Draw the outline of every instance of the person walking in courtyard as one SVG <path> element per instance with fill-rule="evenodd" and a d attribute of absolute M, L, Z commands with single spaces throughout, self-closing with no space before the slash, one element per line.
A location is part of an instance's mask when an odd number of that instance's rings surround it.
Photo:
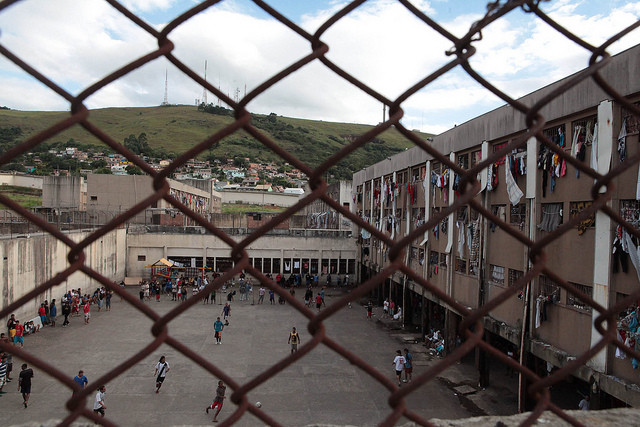
<path fill-rule="evenodd" d="M 288 343 L 291 344 L 291 352 L 292 354 L 297 351 L 298 346 L 301 342 L 298 332 L 297 332 L 295 326 L 294 328 L 293 326 L 291 334 L 290 332 Z"/>
<path fill-rule="evenodd" d="M 70 323 L 68 319 L 70 314 L 71 314 L 71 307 L 68 301 L 63 301 L 62 306 L 62 315 L 64 316 L 64 320 L 62 326 L 65 327 Z"/>
<path fill-rule="evenodd" d="M 165 379 L 167 373 L 170 369 L 169 365 L 164 355 L 162 355 L 155 367 L 155 371 L 154 376 L 156 376 L 156 394 L 158 394 L 161 387 Z"/>
<path fill-rule="evenodd" d="M 371 301 L 369 301 L 367 305 L 367 320 L 369 321 L 372 319 L 373 305 Z"/>
<path fill-rule="evenodd" d="M 223 308 L 222 315 L 223 313 L 223 318 L 226 320 L 230 315 L 231 305 L 230 307 L 229 303 L 225 303 L 225 305 Z"/>
<path fill-rule="evenodd" d="M 83 370 L 78 371 L 78 375 L 73 378 L 74 382 L 82 389 L 86 388 L 88 384 L 88 379 L 84 374 Z"/>
<path fill-rule="evenodd" d="M 322 297 L 320 293 L 318 293 L 316 297 L 316 304 L 317 312 L 319 313 L 321 309 L 321 307 L 323 303 Z"/>
<path fill-rule="evenodd" d="M 106 392 L 106 386 L 102 385 L 99 389 L 98 387 L 93 408 L 94 413 L 99 414 L 103 419 L 107 408 L 104 400 Z"/>
<path fill-rule="evenodd" d="M 264 287 L 261 286 L 259 289 L 259 297 L 258 304 L 262 304 L 264 300 L 265 292 L 266 292 L 264 288 Z"/>
<path fill-rule="evenodd" d="M 218 386 L 216 390 L 216 396 L 211 406 L 207 406 L 206 413 L 208 414 L 210 409 L 216 410 L 214 415 L 213 422 L 218 422 L 217 417 L 220 412 L 222 408 L 225 397 L 226 388 L 224 385 L 223 381 L 219 381 Z"/>
<path fill-rule="evenodd" d="M 17 320 L 15 322 L 15 329 L 14 346 L 19 344 L 22 349 L 24 346 L 24 326 L 19 322 L 21 321 Z"/>
<path fill-rule="evenodd" d="M 16 323 L 15 314 L 11 314 L 11 315 L 8 321 L 7 320 L 7 325 L 9 337 L 10 342 L 14 342 L 15 332 L 15 327 Z"/>
<path fill-rule="evenodd" d="M 24 407 L 27 408 L 32 386 L 31 380 L 34 376 L 32 369 L 28 368 L 28 365 L 25 363 L 21 365 L 22 370 L 19 375 L 18 389 L 22 394 Z"/>
<path fill-rule="evenodd" d="M 215 334 L 216 344 L 221 344 L 221 334 L 224 328 L 224 325 L 220 319 L 220 317 L 217 317 L 217 319 L 214 323 L 214 328 Z"/>
<path fill-rule="evenodd" d="M 269 295 L 270 303 L 271 305 L 275 305 L 275 296 L 274 291 L 270 289 L 269 291 Z"/>
<path fill-rule="evenodd" d="M 408 349 L 409 348 L 404 348 L 405 358 L 404 373 L 405 371 L 405 378 L 403 382 L 411 382 L 412 378 L 412 356 Z"/>
<path fill-rule="evenodd" d="M 2 353 L 0 356 L 0 395 L 7 393 L 3 390 L 3 388 L 7 381 L 7 376 L 8 368 L 7 357 L 6 353 Z"/>
<path fill-rule="evenodd" d="M 397 378 L 399 388 L 402 385 L 401 378 L 405 363 L 406 363 L 406 359 L 405 358 L 402 354 L 401 350 L 397 350 L 396 354 L 397 354 L 392 363 L 395 367 L 396 378 Z"/>
<path fill-rule="evenodd" d="M 91 304 L 89 299 L 88 298 L 84 304 L 83 309 L 84 315 L 85 325 L 88 324 L 91 316 L 90 311 L 90 306 Z"/>

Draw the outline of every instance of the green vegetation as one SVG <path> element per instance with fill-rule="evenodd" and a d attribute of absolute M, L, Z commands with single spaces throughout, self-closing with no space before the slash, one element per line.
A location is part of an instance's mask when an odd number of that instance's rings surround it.
<path fill-rule="evenodd" d="M 231 110 L 209 104 L 208 106 L 172 106 L 137 108 L 114 108 L 91 110 L 88 121 L 101 129 L 115 141 L 123 144 L 137 154 L 151 159 L 172 158 L 205 140 L 233 123 L 234 117 Z M 326 122 L 282 117 L 272 113 L 268 115 L 254 115 L 251 123 L 258 131 L 274 140 L 285 150 L 311 167 L 316 167 L 356 138 L 373 128 L 369 125 Z M 350 179 L 354 172 L 414 145 L 394 129 L 390 129 L 340 161 L 329 169 L 329 180 Z M 69 112 L 27 112 L 2 109 L 0 113 L 0 151 L 3 151 L 69 117 Z M 246 157 L 253 162 L 266 164 L 272 162 L 284 168 L 285 161 L 242 129 L 207 148 L 199 157 L 210 161 L 231 158 L 243 162 Z M 111 149 L 78 124 L 41 143 L 31 151 L 41 156 L 51 149 L 60 149 L 64 147 L 75 147 L 82 151 L 98 151 L 111 154 Z M 57 165 L 50 165 L 49 169 L 38 167 L 37 173 L 48 174 L 55 168 L 70 170 L 72 174 L 79 174 L 79 165 L 58 160 Z M 30 165 L 28 156 L 21 156 L 11 163 Z M 429 134 L 418 134 L 423 139 Z"/>
<path fill-rule="evenodd" d="M 221 210 L 223 214 L 241 214 L 249 212 L 261 212 L 278 213 L 287 209 L 285 207 L 265 205 L 266 206 L 258 205 L 232 204 L 223 204 Z"/>
<path fill-rule="evenodd" d="M 5 186 L 0 186 L 0 193 L 4 196 L 18 203 L 22 206 L 28 208 L 40 206 L 42 205 L 42 190 L 33 188 L 3 185 Z M 4 205 L 0 204 L 0 208 L 5 209 Z"/>

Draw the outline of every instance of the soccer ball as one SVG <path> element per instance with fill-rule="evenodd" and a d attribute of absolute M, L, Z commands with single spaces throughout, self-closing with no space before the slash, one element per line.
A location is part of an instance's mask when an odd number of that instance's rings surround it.
<path fill-rule="evenodd" d="M 262 406 L 261 402 L 256 402 L 255 405 L 258 409 L 259 408 Z"/>

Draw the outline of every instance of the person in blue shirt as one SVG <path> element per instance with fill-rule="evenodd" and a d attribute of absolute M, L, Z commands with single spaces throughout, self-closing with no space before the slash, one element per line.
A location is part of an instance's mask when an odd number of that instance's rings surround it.
<path fill-rule="evenodd" d="M 218 316 L 216 322 L 214 322 L 214 326 L 215 334 L 216 344 L 221 344 L 221 333 L 224 328 L 224 325 L 220 319 Z"/>
<path fill-rule="evenodd" d="M 57 315 L 57 310 L 56 301 L 57 300 L 53 299 L 50 306 L 50 316 L 51 326 L 54 327 L 55 327 Z"/>
<path fill-rule="evenodd" d="M 78 375 L 73 378 L 74 382 L 82 389 L 86 387 L 88 383 L 88 379 L 87 378 L 84 374 L 83 370 L 80 370 L 78 374 Z M 75 390 L 73 394 L 75 395 Z"/>

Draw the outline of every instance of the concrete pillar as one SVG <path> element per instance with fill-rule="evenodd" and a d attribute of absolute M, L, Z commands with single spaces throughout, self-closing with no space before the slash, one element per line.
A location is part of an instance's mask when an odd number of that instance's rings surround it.
<path fill-rule="evenodd" d="M 615 225 L 607 215 L 599 211 L 596 214 L 594 245 L 593 299 L 606 308 L 609 304 L 610 278 L 611 265 L 612 229 Z M 609 171 L 613 149 L 614 138 L 612 125 L 613 119 L 613 103 L 609 101 L 603 101 L 598 105 L 597 162 L 597 172 L 603 175 Z M 587 362 L 588 366 L 599 372 L 607 372 L 607 349 L 605 348 Z M 594 346 L 601 338 L 601 334 L 593 327 L 593 323 L 600 313 L 593 309 L 592 319 L 591 345 Z"/>
<path fill-rule="evenodd" d="M 485 388 L 489 386 L 490 382 L 489 380 L 490 376 L 490 361 L 487 353 L 483 351 L 476 347 L 475 351 L 476 353 L 476 364 L 478 368 L 479 378 L 478 387 Z M 483 339 L 484 341 L 488 341 L 488 336 L 489 332 L 485 332 Z"/>

